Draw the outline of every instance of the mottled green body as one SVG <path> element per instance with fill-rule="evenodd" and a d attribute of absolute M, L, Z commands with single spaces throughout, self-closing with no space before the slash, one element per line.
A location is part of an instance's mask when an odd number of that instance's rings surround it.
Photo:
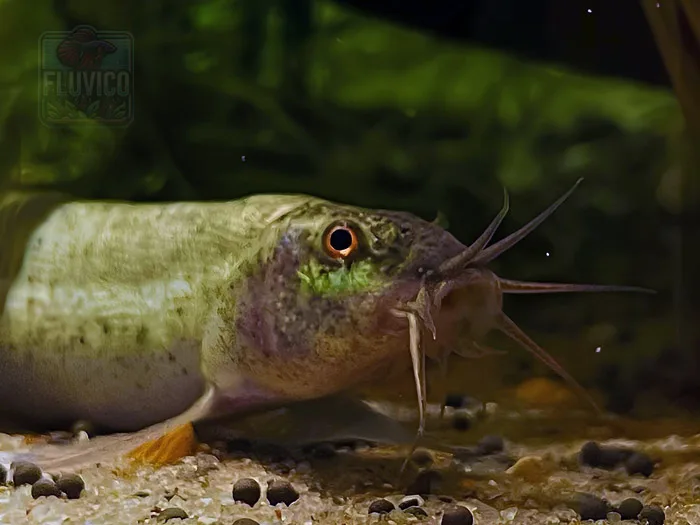
<path fill-rule="evenodd" d="M 0 258 L 0 290 L 6 295 L 0 325 L 0 410 L 22 420 L 49 426 L 62 426 L 84 418 L 108 430 L 134 430 L 178 416 L 195 419 L 227 415 L 336 394 L 373 380 L 385 380 L 390 373 L 411 364 L 421 406 L 425 403 L 424 356 L 444 359 L 455 347 L 459 337 L 472 346 L 494 327 L 506 333 L 574 384 L 573 379 L 501 312 L 502 293 L 639 290 L 609 286 L 526 283 L 499 278 L 484 266 L 535 228 L 569 196 L 573 188 L 532 221 L 496 244 L 487 245 L 508 209 L 508 201 L 483 234 L 467 248 L 444 229 L 408 213 L 356 208 L 306 196 L 274 195 L 256 196 L 233 202 L 133 205 L 122 203 L 67 203 L 54 208 L 27 237 L 13 236 L 2 200 L 0 204 L 0 246 L 21 246 L 21 264 L 4 252 Z M 434 338 L 422 338 L 420 332 L 432 333 Z"/>
<path fill-rule="evenodd" d="M 108 430 L 134 430 L 176 416 L 193 404 L 209 386 L 215 389 L 214 413 L 221 415 L 275 403 L 324 397 L 382 376 L 397 366 L 408 366 L 406 326 L 390 316 L 390 308 L 414 298 L 424 271 L 465 248 L 442 229 L 408 214 L 359 209 L 305 196 L 266 195 L 225 203 L 193 203 L 137 205 L 123 203 L 75 202 L 59 206 L 33 231 L 24 248 L 24 259 L 9 288 L 0 325 L 0 397 L 6 401 L 2 409 L 23 420 L 58 427 L 85 418 Z M 343 261 L 325 255 L 321 238 L 330 223 L 352 224 L 361 240 L 355 259 Z"/>
<path fill-rule="evenodd" d="M 222 298 L 233 302 L 237 284 L 265 252 L 265 235 L 275 236 L 274 223 L 277 217 L 310 201 L 307 197 L 261 196 L 228 203 L 189 203 L 162 205 L 132 205 L 120 203 L 68 203 L 56 209 L 33 233 L 26 247 L 23 265 L 9 290 L 0 326 L 0 395 L 5 409 L 16 415 L 43 423 L 62 423 L 85 417 L 113 429 L 133 429 L 177 414 L 194 402 L 203 390 L 204 382 L 216 379 L 203 373 L 204 359 L 202 341 Z M 217 345 L 210 345 L 208 374 L 215 374 Z"/>
<path fill-rule="evenodd" d="M 503 293 L 544 293 L 586 291 L 646 291 L 631 287 L 519 282 L 498 277 L 485 266 L 526 236 L 559 207 L 578 184 L 522 228 L 494 244 L 488 245 L 508 209 L 508 200 L 483 233 L 468 248 L 439 226 L 407 213 L 357 208 L 305 196 L 261 195 L 229 203 L 141 205 L 118 203 L 72 203 L 59 205 L 28 199 L 29 206 L 0 198 L 0 299 L 5 299 L 0 320 L 0 410 L 19 420 L 55 428 L 84 418 L 107 430 L 144 430 L 131 438 L 108 440 L 57 458 L 49 449 L 39 455 L 43 465 L 72 466 L 156 438 L 182 423 L 238 414 L 341 393 L 368 381 L 385 381 L 394 370 L 411 364 L 419 403 L 419 436 L 424 430 L 426 407 L 425 357 L 437 358 L 442 364 L 459 342 L 480 351 L 479 340 L 495 327 L 552 368 L 584 396 L 588 396 L 572 377 L 501 311 Z M 16 217 L 29 217 L 31 226 L 11 225 Z"/>

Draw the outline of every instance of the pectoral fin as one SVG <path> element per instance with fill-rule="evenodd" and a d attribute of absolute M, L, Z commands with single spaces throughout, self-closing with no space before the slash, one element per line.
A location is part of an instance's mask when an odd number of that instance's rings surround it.
<path fill-rule="evenodd" d="M 48 444 L 34 445 L 27 454 L 12 454 L 10 461 L 23 460 L 32 461 L 46 471 L 69 472 L 96 465 L 116 465 L 125 460 L 127 465 L 142 464 L 161 465 L 175 462 L 194 453 L 198 444 L 198 437 L 205 441 L 240 438 L 264 441 L 287 447 L 294 447 L 317 442 L 353 439 L 396 444 L 408 444 L 414 439 L 413 432 L 397 420 L 376 410 L 360 399 L 342 395 L 295 403 L 261 412 L 254 412 L 245 416 L 239 414 L 226 419 L 214 419 L 218 398 L 214 389 L 210 390 L 185 413 L 137 432 L 98 436 L 85 443 L 75 444 Z"/>
<path fill-rule="evenodd" d="M 141 463 L 149 464 L 158 466 L 173 463 L 187 456 L 192 455 L 196 452 L 198 442 L 192 422 L 186 422 L 168 431 L 159 437 L 148 441 L 131 450 L 127 455 L 128 458 Z"/>
<path fill-rule="evenodd" d="M 68 445 L 59 444 L 34 445 L 28 453 L 14 456 L 11 461 L 22 459 L 33 462 L 45 470 L 66 472 L 74 471 L 97 464 L 113 464 L 125 459 L 137 462 L 158 465 L 174 462 L 194 452 L 197 442 L 192 423 L 209 416 L 215 400 L 215 391 L 211 387 L 192 407 L 182 414 L 134 433 L 115 434 L 96 437 L 87 442 Z"/>

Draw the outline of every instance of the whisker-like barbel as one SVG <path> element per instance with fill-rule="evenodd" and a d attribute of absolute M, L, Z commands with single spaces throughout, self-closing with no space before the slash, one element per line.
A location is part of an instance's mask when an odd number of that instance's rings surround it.
<path fill-rule="evenodd" d="M 442 264 L 438 270 L 441 275 L 445 275 L 450 273 L 455 270 L 462 268 L 486 247 L 501 224 L 509 210 L 509 197 L 506 189 L 504 187 L 504 201 L 501 209 L 497 215 L 482 234 L 465 250 L 456 256 Z"/>
<path fill-rule="evenodd" d="M 490 262 L 522 240 L 557 210 L 574 192 L 583 180 L 581 177 L 569 190 L 535 218 L 515 232 L 487 248 L 486 248 L 469 261 L 469 264 L 473 266 L 482 266 Z"/>
<path fill-rule="evenodd" d="M 632 286 L 606 285 L 566 283 L 529 282 L 500 278 L 484 266 L 525 238 L 565 202 L 584 179 L 579 179 L 572 187 L 545 210 L 520 229 L 491 246 L 486 246 L 507 213 L 509 206 L 507 193 L 500 212 L 477 240 L 460 253 L 444 262 L 440 267 L 438 273 L 444 280 L 435 286 L 433 296 L 434 306 L 439 309 L 443 299 L 451 292 L 461 289 L 468 289 L 472 293 L 464 294 L 465 307 L 471 303 L 469 322 L 485 322 L 498 329 L 534 355 L 562 378 L 595 408 L 599 414 L 601 410 L 581 385 L 551 356 L 531 339 L 507 316 L 502 312 L 500 304 L 502 294 L 529 294 L 591 292 L 622 292 L 657 293 L 653 290 Z M 476 341 L 469 341 L 472 346 L 477 345 Z M 492 284 L 489 292 L 489 286 L 483 286 L 488 283 Z M 490 307 L 490 313 L 483 310 Z M 465 352 L 455 351 L 459 355 Z"/>
<path fill-rule="evenodd" d="M 499 277 L 497 281 L 502 292 L 510 294 L 542 294 L 551 293 L 608 292 L 634 292 L 656 294 L 655 290 L 639 287 L 632 286 L 610 285 L 583 284 L 571 283 L 553 283 L 533 282 L 504 279 Z"/>
<path fill-rule="evenodd" d="M 502 312 L 503 293 L 648 291 L 634 287 L 522 282 L 498 278 L 485 265 L 524 238 L 557 209 L 581 181 L 520 230 L 489 246 L 510 207 L 507 192 L 500 212 L 469 247 L 441 227 L 406 212 L 357 208 L 303 195 L 259 195 L 228 202 L 145 204 L 106 202 L 68 202 L 50 206 L 29 232 L 5 228 L 6 246 L 22 246 L 21 258 L 0 258 L 0 281 L 6 282 L 0 334 L 0 394 L 3 413 L 44 429 L 83 419 L 108 432 L 139 432 L 113 441 L 93 440 L 88 448 L 44 455 L 41 463 L 51 465 L 60 459 L 63 472 L 87 461 L 109 461 L 108 457 L 136 445 L 129 457 L 161 461 L 164 453 L 170 461 L 192 449 L 192 422 L 235 417 L 351 391 L 367 380 L 367 370 L 379 377 L 406 353 L 405 340 L 395 337 L 397 323 L 408 340 L 420 418 L 414 448 L 426 429 L 426 356 L 445 358 L 465 334 L 471 346 L 455 353 L 481 355 L 487 348 L 479 343 L 491 329 L 498 328 L 554 370 L 588 400 L 587 392 L 550 356 L 523 333 Z M 14 201 L 0 200 L 0 224 L 10 224 L 16 215 Z M 85 325 L 102 327 L 85 333 Z M 75 398 L 76 387 L 85 395 Z"/>
<path fill-rule="evenodd" d="M 413 443 L 411 451 L 407 455 L 401 469 L 403 473 L 419 441 L 424 434 L 427 408 L 427 389 L 425 373 L 425 353 L 422 348 L 417 314 L 412 312 L 394 311 L 394 316 L 406 318 L 409 326 L 409 348 L 418 403 L 419 415 L 419 424 L 416 436 Z"/>
<path fill-rule="evenodd" d="M 521 330 L 505 313 L 501 312 L 498 321 L 497 328 L 511 339 L 530 352 L 564 380 L 586 400 L 600 416 L 603 412 L 587 391 L 547 352 L 543 349 Z"/>

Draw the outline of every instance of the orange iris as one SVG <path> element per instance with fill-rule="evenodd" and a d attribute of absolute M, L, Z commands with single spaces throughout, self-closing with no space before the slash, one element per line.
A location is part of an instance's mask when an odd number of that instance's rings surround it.
<path fill-rule="evenodd" d="M 343 259 L 348 257 L 354 253 L 358 247 L 358 239 L 357 235 L 353 229 L 344 225 L 339 225 L 329 229 L 324 235 L 323 242 L 324 248 L 328 255 L 336 259 Z"/>

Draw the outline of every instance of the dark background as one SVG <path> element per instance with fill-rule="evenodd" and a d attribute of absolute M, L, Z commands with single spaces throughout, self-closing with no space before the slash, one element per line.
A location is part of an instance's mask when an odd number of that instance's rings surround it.
<path fill-rule="evenodd" d="M 492 47 L 527 58 L 564 64 L 591 73 L 626 78 L 655 85 L 669 86 L 668 76 L 641 6 L 639 0 L 531 0 L 425 0 L 335 0 L 337 3 L 448 39 Z"/>

